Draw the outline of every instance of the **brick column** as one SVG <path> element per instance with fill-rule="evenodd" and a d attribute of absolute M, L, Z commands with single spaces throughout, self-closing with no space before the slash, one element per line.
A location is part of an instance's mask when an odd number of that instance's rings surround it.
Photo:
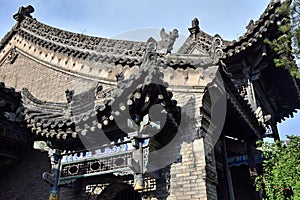
<path fill-rule="evenodd" d="M 170 200 L 182 200 L 186 199 L 193 200 L 201 199 L 202 200 L 213 199 L 217 199 L 217 193 L 216 189 L 217 177 L 216 167 L 213 148 L 212 139 L 212 134 L 205 130 L 202 126 L 202 118 L 200 114 L 200 108 L 202 104 L 202 100 L 203 94 L 195 94 L 196 98 L 196 111 L 193 115 L 195 120 L 193 128 L 190 129 L 191 133 L 185 133 L 184 138 L 180 146 L 180 154 L 182 157 L 182 161 L 172 164 L 170 172 L 171 176 L 170 194 L 167 199 Z"/>

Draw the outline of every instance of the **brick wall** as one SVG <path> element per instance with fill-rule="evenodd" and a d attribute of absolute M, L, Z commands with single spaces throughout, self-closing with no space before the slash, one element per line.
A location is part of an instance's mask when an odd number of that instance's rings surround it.
<path fill-rule="evenodd" d="M 93 81 L 61 72 L 43 65 L 20 54 L 13 63 L 7 62 L 3 63 L 0 68 L 0 81 L 5 83 L 7 87 L 12 87 L 19 91 L 25 86 L 37 99 L 55 102 L 66 102 L 65 93 L 65 89 L 75 90 L 75 95 L 90 88 L 95 86 L 95 81 Z M 29 145 L 26 155 L 21 163 L 16 166 L 3 176 L 0 177 L 0 200 L 14 199 L 15 200 L 44 200 L 49 198 L 49 185 L 42 180 L 42 172 L 50 172 L 50 162 L 47 153 L 43 153 L 33 150 L 31 145 Z M 60 192 L 60 199 L 64 200 L 71 199 L 84 199 L 85 193 L 81 192 L 79 194 L 76 190 L 62 188 Z"/>
<path fill-rule="evenodd" d="M 182 162 L 172 164 L 171 169 L 171 182 L 170 195 L 168 200 L 191 199 L 206 199 L 206 189 L 205 182 L 202 177 L 202 172 L 205 166 L 205 160 L 204 156 L 201 152 L 197 152 L 198 150 L 201 151 L 202 144 L 200 140 L 196 151 L 198 155 L 195 155 L 194 145 L 192 144 L 183 143 L 181 146 Z"/>
<path fill-rule="evenodd" d="M 0 81 L 5 82 L 7 87 L 12 87 L 19 91 L 25 86 L 33 95 L 39 99 L 48 101 L 57 102 L 66 102 L 65 94 L 65 90 L 75 90 L 75 95 L 90 88 L 94 86 L 95 82 L 90 80 L 79 77 L 55 70 L 43 65 L 20 54 L 19 54 L 16 60 L 12 64 L 9 62 L 5 62 L 0 68 Z"/>

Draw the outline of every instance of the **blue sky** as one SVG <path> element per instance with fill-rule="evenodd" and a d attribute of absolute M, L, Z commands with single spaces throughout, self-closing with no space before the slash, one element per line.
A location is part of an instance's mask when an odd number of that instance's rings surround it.
<path fill-rule="evenodd" d="M 213 35 L 218 33 L 223 39 L 230 40 L 236 39 L 245 32 L 245 27 L 251 19 L 257 20 L 269 3 L 269 0 L 211 0 L 207 1 L 203 0 L 174 0 L 170 1 L 162 0 L 126 0 L 57 0 L 20 0 L 16 1 L 12 0 L 0 0 L 0 39 L 11 29 L 15 22 L 11 16 L 17 12 L 19 6 L 26 6 L 30 4 L 36 9 L 32 16 L 42 22 L 52 26 L 79 33 L 104 37 L 128 37 L 128 33 L 134 36 L 128 39 L 136 39 L 146 38 L 159 33 L 154 31 L 156 31 L 163 27 L 169 30 L 177 28 L 182 36 L 186 36 L 189 34 L 188 29 L 191 25 L 191 20 L 196 17 L 200 20 L 200 28 L 209 34 Z M 300 126 L 296 123 L 300 123 L 300 114 L 298 112 L 293 119 L 288 119 L 278 127 L 282 135 L 291 134 L 300 134 Z M 131 31 L 136 29 L 145 30 L 147 36 L 140 36 L 140 31 Z"/>

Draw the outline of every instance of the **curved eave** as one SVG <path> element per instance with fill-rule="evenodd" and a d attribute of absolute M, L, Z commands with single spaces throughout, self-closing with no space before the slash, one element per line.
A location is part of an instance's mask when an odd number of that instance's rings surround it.
<path fill-rule="evenodd" d="M 265 38 L 266 34 L 270 29 L 273 25 L 277 27 L 276 22 L 279 18 L 280 16 L 274 12 L 282 4 L 278 1 L 271 1 L 263 13 L 258 20 L 248 25 L 248 29 L 246 33 L 237 40 L 233 40 L 233 41 L 228 43 L 223 49 L 224 55 L 223 54 L 223 59 L 228 59 L 236 55 L 244 52 L 248 49 L 250 48 L 256 43 L 263 40 Z"/>
<path fill-rule="evenodd" d="M 270 102 L 274 105 L 275 110 L 274 121 L 277 122 L 281 122 L 285 118 L 292 117 L 296 110 L 296 109 L 300 109 L 300 80 L 293 77 L 290 74 L 287 70 L 281 67 L 269 67 L 261 71 L 263 80 L 265 85 L 264 90 L 268 91 L 265 93 L 269 94 L 268 98 Z"/>
<path fill-rule="evenodd" d="M 88 118 L 94 117 L 96 121 L 96 113 L 93 106 L 91 110 L 90 104 L 83 102 L 78 102 L 77 105 L 71 105 L 67 103 L 58 103 L 42 101 L 34 97 L 27 89 L 23 89 L 21 93 L 24 109 L 24 119 L 28 126 L 32 132 L 45 137 L 49 138 L 64 139 L 77 138 L 76 125 L 83 122 Z"/>
<path fill-rule="evenodd" d="M 116 75 L 122 71 L 127 79 L 131 73 L 135 73 L 144 60 L 144 42 L 135 42 L 109 39 L 94 37 L 68 32 L 45 25 L 29 17 L 25 17 L 22 21 L 17 23 L 16 25 L 1 42 L 0 55 L 0 65 L 9 59 L 10 52 L 15 52 L 23 55 L 35 61 L 40 63 L 44 66 L 68 74 L 95 81 L 99 81 L 111 85 L 116 85 Z M 179 69 L 196 68 L 211 65 L 209 58 L 193 55 L 180 55 L 179 54 L 159 54 L 159 63 L 165 70 L 170 71 Z M 86 41 L 97 40 L 99 43 L 93 42 L 94 46 L 85 45 L 86 49 L 75 46 L 86 42 Z M 57 36 L 66 34 L 71 37 L 63 43 L 59 41 L 63 39 Z M 130 53 L 121 53 L 122 49 L 116 45 L 124 43 L 124 49 L 130 51 Z M 76 37 L 86 38 L 86 40 L 81 40 L 78 42 Z M 138 56 L 132 54 L 139 52 Z M 54 35 L 57 31 L 61 34 Z M 43 34 L 36 31 L 44 31 Z M 95 50 L 96 47 L 102 47 Z M 49 33 L 45 31 L 49 29 Z M 31 27 L 33 24 L 37 25 Z M 74 41 L 77 41 L 76 45 Z"/>
<path fill-rule="evenodd" d="M 104 55 L 110 55 L 112 60 L 114 56 L 118 58 L 121 54 L 126 63 L 126 58 L 129 60 L 138 60 L 142 57 L 146 47 L 144 42 L 140 42 L 121 40 L 103 38 L 85 35 L 71 32 L 55 28 L 44 24 L 36 20 L 29 17 L 25 17 L 25 19 L 21 22 L 20 27 L 20 34 L 30 40 L 34 43 L 41 45 L 45 48 L 48 48 L 66 54 L 70 56 L 86 59 L 102 60 Z"/>
<path fill-rule="evenodd" d="M 1 39 L 0 44 L 0 51 L 2 51 L 2 50 L 12 38 L 16 33 L 17 31 L 18 24 L 16 24 L 10 31 L 6 33 L 4 37 Z"/>
<path fill-rule="evenodd" d="M 257 137 L 259 137 L 263 134 L 265 130 L 264 128 L 258 121 L 250 106 L 246 100 L 244 100 L 238 92 L 231 80 L 225 75 L 223 71 L 221 71 L 222 77 L 223 78 L 225 83 L 226 83 L 226 90 L 228 94 L 228 99 L 230 102 L 241 116 L 246 124 L 250 127 Z"/>
<path fill-rule="evenodd" d="M 34 97 L 27 89 L 23 89 L 21 93 L 22 95 L 22 101 L 24 108 L 24 119 L 31 131 L 35 134 L 49 137 L 53 137 L 58 134 L 63 136 L 63 138 L 66 138 L 65 124 L 68 122 L 70 123 L 69 126 L 71 125 L 71 121 L 66 117 L 65 111 L 67 108 L 67 104 L 61 103 L 54 103 L 50 102 L 42 101 Z"/>

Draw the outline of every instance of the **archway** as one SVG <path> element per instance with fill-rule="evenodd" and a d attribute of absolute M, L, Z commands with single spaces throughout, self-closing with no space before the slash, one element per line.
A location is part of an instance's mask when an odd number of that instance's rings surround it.
<path fill-rule="evenodd" d="M 139 193 L 133 189 L 133 187 L 127 184 L 123 183 L 115 183 L 111 184 L 104 189 L 98 197 L 97 200 L 142 200 L 142 199 Z"/>

